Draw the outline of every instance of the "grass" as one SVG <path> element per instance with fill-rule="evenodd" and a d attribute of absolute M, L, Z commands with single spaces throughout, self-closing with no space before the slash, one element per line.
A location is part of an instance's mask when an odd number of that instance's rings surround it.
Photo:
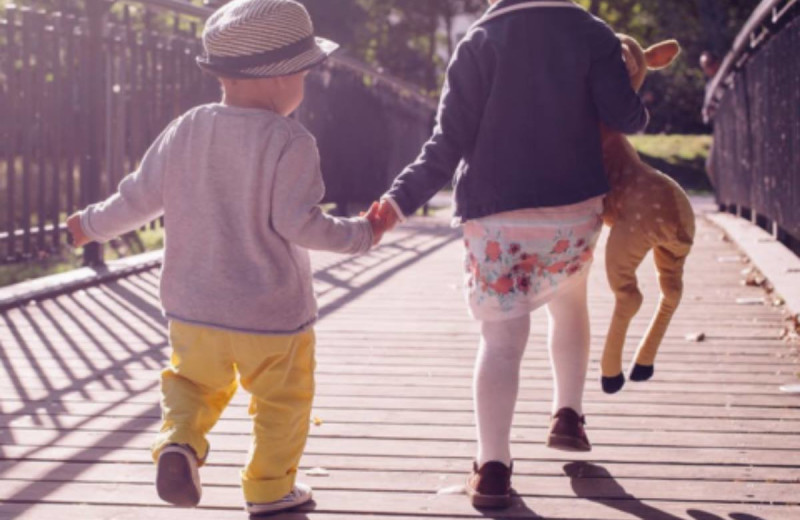
<path fill-rule="evenodd" d="M 45 276 L 62 273 L 82 267 L 82 250 L 74 250 L 66 245 L 59 254 L 21 263 L 0 266 L 0 287 L 6 286 Z M 111 242 L 104 248 L 105 257 L 108 261 L 149 251 L 163 248 L 163 231 L 159 229 L 134 232 Z"/>
<path fill-rule="evenodd" d="M 629 139 L 645 161 L 678 181 L 689 192 L 711 192 L 711 186 L 705 170 L 705 164 L 711 148 L 713 137 L 709 135 L 636 135 Z"/>
<path fill-rule="evenodd" d="M 705 160 L 708 155 L 713 139 L 712 135 L 636 135 L 629 138 L 639 152 L 652 156 L 680 163 L 697 163 Z"/>
<path fill-rule="evenodd" d="M 65 250 L 60 255 L 23 263 L 0 266 L 0 287 L 2 287 L 45 276 L 65 272 L 80 267 L 81 257 L 79 254 Z"/>

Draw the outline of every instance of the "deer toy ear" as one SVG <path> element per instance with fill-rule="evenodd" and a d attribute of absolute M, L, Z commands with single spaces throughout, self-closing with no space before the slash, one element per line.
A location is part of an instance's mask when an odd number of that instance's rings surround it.
<path fill-rule="evenodd" d="M 645 58 L 649 69 L 654 70 L 662 69 L 670 65 L 675 59 L 681 51 L 679 43 L 675 40 L 668 40 L 654 45 L 645 50 Z"/>
<path fill-rule="evenodd" d="M 636 58 L 634 54 L 627 43 L 622 43 L 623 56 L 623 60 L 625 63 L 629 76 L 632 77 L 636 76 L 640 69 L 640 67 L 636 60 Z"/>

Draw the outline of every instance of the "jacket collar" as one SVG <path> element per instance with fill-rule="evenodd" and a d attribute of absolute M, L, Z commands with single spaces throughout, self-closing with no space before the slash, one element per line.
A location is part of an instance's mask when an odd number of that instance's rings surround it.
<path fill-rule="evenodd" d="M 519 4 L 528 3 L 545 2 L 554 0 L 502 0 L 491 6 L 487 11 L 487 15 L 501 9 Z M 573 0 L 555 0 L 558 1 L 562 1 L 570 4 L 574 3 Z"/>

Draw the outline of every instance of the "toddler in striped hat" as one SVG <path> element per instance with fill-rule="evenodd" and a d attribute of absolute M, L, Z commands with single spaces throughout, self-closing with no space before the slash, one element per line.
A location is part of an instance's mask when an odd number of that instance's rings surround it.
<path fill-rule="evenodd" d="M 203 34 L 204 54 L 197 59 L 198 65 L 219 78 L 223 92 L 222 102 L 196 107 L 171 123 L 147 151 L 138 170 L 124 178 L 117 194 L 70 217 L 67 223 L 76 248 L 92 241 L 104 242 L 164 215 L 166 241 L 160 291 L 172 349 L 171 363 L 162 373 L 162 428 L 151 450 L 157 465 L 156 489 L 163 500 L 182 507 L 197 506 L 202 492 L 198 469 L 209 455 L 207 436 L 240 384 L 251 394 L 250 412 L 254 422 L 252 445 L 241 477 L 247 512 L 260 515 L 294 507 L 311 500 L 311 488 L 295 481 L 308 433 L 314 388 L 314 326 L 317 316 L 308 248 L 354 254 L 367 252 L 381 236 L 375 224 L 377 205 L 363 218 L 337 218 L 323 213 L 319 207 L 324 191 L 315 139 L 301 124 L 287 117 L 302 103 L 304 75 L 337 48 L 335 43 L 314 37 L 312 23 L 305 7 L 293 0 L 233 0 L 210 16 Z"/>

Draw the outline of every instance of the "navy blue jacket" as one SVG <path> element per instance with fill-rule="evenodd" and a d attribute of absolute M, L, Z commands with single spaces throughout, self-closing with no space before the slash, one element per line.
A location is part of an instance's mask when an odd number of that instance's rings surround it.
<path fill-rule="evenodd" d="M 649 114 L 630 84 L 618 38 L 607 25 L 570 1 L 565 0 L 565 7 L 523 9 L 498 16 L 471 29 L 459 45 L 448 68 L 433 135 L 424 146 L 419 158 L 398 176 L 387 194 L 395 200 L 406 216 L 412 214 L 450 181 L 455 185 L 455 214 L 463 221 L 514 209 L 568 205 L 607 193 L 609 189 L 602 160 L 600 122 L 626 134 L 644 130 Z M 504 8 L 532 0 L 502 0 L 489 10 L 489 14 Z"/>

